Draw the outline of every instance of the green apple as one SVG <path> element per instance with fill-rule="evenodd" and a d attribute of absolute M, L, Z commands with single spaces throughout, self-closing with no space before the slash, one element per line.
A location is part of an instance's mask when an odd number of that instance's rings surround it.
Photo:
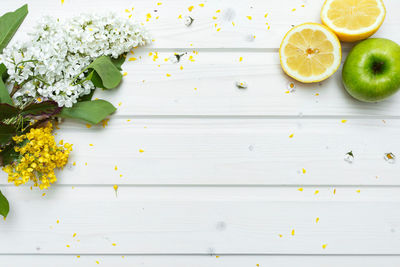
<path fill-rule="evenodd" d="M 350 52 L 344 64 L 342 72 L 342 78 L 344 86 L 348 93 L 355 98 L 361 101 L 368 102 L 376 102 L 384 100 L 397 92 L 400 88 L 400 46 L 396 43 L 390 40 L 381 38 L 376 38 L 372 39 L 368 39 L 357 44 Z"/>

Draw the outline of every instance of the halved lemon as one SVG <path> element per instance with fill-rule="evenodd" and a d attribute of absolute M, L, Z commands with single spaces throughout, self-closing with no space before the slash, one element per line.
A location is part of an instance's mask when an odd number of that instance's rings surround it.
<path fill-rule="evenodd" d="M 338 68 L 339 68 L 341 60 L 341 47 L 340 42 L 334 33 L 324 26 L 316 23 L 305 23 L 292 28 L 285 36 L 281 44 L 279 52 L 281 65 L 285 73 L 291 77 L 301 82 L 307 83 L 318 82 L 326 79 L 335 73 Z"/>
<path fill-rule="evenodd" d="M 386 12 L 385 7 L 382 0 L 326 0 L 321 11 L 321 21 L 334 32 L 338 36 L 341 41 L 350 42 L 366 39 L 376 32 L 382 24 L 385 18 Z"/>

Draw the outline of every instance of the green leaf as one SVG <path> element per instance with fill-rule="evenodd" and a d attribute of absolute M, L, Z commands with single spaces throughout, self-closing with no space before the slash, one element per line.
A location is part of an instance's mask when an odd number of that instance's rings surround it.
<path fill-rule="evenodd" d="M 20 8 L 13 12 L 10 12 L 5 14 L 1 17 L 0 18 L 0 52 L 1 54 L 3 50 L 8 44 L 20 26 L 24 20 L 28 13 L 28 8 L 27 3 Z"/>
<path fill-rule="evenodd" d="M 22 110 L 21 115 L 25 116 L 39 120 L 46 119 L 59 113 L 60 113 L 61 109 L 55 101 L 43 101 L 45 102 L 37 103 L 32 103 L 27 106 Z"/>
<path fill-rule="evenodd" d="M 12 125 L 8 125 L 0 122 L 0 147 L 2 147 L 12 142 L 12 138 L 16 133 L 16 128 Z"/>
<path fill-rule="evenodd" d="M 19 109 L 8 104 L 4 103 L 0 103 L 0 121 L 17 116 L 19 113 Z"/>
<path fill-rule="evenodd" d="M 108 89 L 112 89 L 118 86 L 122 79 L 122 76 L 118 68 L 108 56 L 100 56 L 90 64 L 86 69 L 91 69 L 95 71 L 91 79 L 95 86 L 101 88 Z"/>
<path fill-rule="evenodd" d="M 0 166 L 5 166 L 10 164 L 17 160 L 20 156 L 19 152 L 16 152 L 14 148 L 15 144 L 13 141 L 12 143 L 5 147 L 0 153 Z"/>
<path fill-rule="evenodd" d="M 111 114 L 117 110 L 112 104 L 107 101 L 103 100 L 95 100 L 93 101 L 88 101 L 80 102 L 76 103 L 73 107 L 69 108 L 63 108 L 59 116 L 65 118 L 73 118 L 82 120 L 88 122 L 92 124 L 97 124 Z"/>
<path fill-rule="evenodd" d="M 86 95 L 82 96 L 77 99 L 77 102 L 90 101 L 91 101 L 92 98 L 95 91 L 95 89 L 92 89 L 90 93 Z"/>
<path fill-rule="evenodd" d="M 112 63 L 116 66 L 119 71 L 122 71 L 122 66 L 125 61 L 126 57 L 126 53 L 124 54 L 123 54 L 117 58 L 116 59 L 112 58 L 111 59 Z"/>
<path fill-rule="evenodd" d="M 9 212 L 9 203 L 7 199 L 5 197 L 1 192 L 0 190 L 0 215 L 2 215 L 5 219 L 8 214 Z"/>
<path fill-rule="evenodd" d="M 13 103 L 6 86 L 5 85 L 5 80 L 6 80 L 8 75 L 6 66 L 2 63 L 1 65 L 0 63 L 0 103 L 6 103 L 10 105 L 13 105 Z"/>

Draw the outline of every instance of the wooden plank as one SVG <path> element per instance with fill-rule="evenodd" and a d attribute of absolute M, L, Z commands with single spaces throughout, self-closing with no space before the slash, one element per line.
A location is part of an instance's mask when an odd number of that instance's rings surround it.
<path fill-rule="evenodd" d="M 386 116 L 400 116 L 397 106 L 400 100 L 400 93 L 381 103 L 363 103 L 352 98 L 344 89 L 341 79 L 341 68 L 332 78 L 317 84 L 302 84 L 291 79 L 283 73 L 279 64 L 279 57 L 277 53 L 259 52 L 229 52 L 219 53 L 191 51 L 183 57 L 180 63 L 174 64 L 165 60 L 172 56 L 174 52 L 159 52 L 156 57 L 154 51 L 144 50 L 137 50 L 134 55 L 128 57 L 138 59 L 133 62 L 128 61 L 123 67 L 127 74 L 121 86 L 114 90 L 96 92 L 96 97 L 109 100 L 116 105 L 120 105 L 117 115 L 129 116 L 134 115 L 177 115 L 181 116 L 198 115 L 215 115 L 268 116 L 285 115 L 296 116 L 300 114 L 304 116 L 341 116 L 345 117 Z M 241 80 L 248 82 L 248 89 L 238 89 L 234 84 Z M 294 92 L 287 93 L 291 83 L 295 85 Z"/>
<path fill-rule="evenodd" d="M 109 0 L 84 1 L 76 0 L 66 0 L 63 6 L 60 1 L 37 0 L 28 2 L 30 5 L 30 13 L 22 29 L 26 30 L 31 28 L 36 20 L 43 15 L 50 15 L 62 18 L 85 12 L 96 12 L 115 11 L 127 16 L 131 13 L 124 12 L 125 8 L 129 10 L 134 7 L 133 16 L 146 25 L 156 39 L 152 47 L 163 48 L 255 48 L 277 48 L 286 32 L 294 25 L 306 22 L 320 22 L 319 14 L 323 1 L 307 1 L 293 0 L 271 1 L 256 0 L 251 2 L 238 0 L 204 1 L 205 2 L 180 0 L 157 1 L 137 0 L 133 2 L 128 0 L 113 0 L 113 4 L 109 5 Z M 400 34 L 398 30 L 399 18 L 397 12 L 400 8 L 400 2 L 396 0 L 385 0 L 387 11 L 386 21 L 376 35 L 378 37 L 388 37 L 400 43 Z M 0 14 L 9 11 L 27 2 L 22 0 L 4 2 L 0 8 Z M 195 19 L 191 27 L 186 27 L 178 15 L 190 15 Z M 146 18 L 147 13 L 152 16 L 147 23 Z M 190 6 L 194 7 L 191 13 L 187 10 Z M 199 3 L 204 3 L 204 7 L 198 7 Z M 18 38 L 23 36 L 19 31 Z M 246 16 L 251 16 L 251 21 Z M 160 1 L 163 5 L 157 5 Z M 221 10 L 220 14 L 215 12 Z"/>
<path fill-rule="evenodd" d="M 133 118 L 112 118 L 104 129 L 101 125 L 87 129 L 85 125 L 68 121 L 62 124 L 57 137 L 75 145 L 69 165 L 59 176 L 59 183 L 71 185 L 80 184 L 134 184 L 194 184 L 205 185 L 209 184 L 270 185 L 400 185 L 398 177 L 400 163 L 390 164 L 384 160 L 384 154 L 391 152 L 398 156 L 400 149 L 398 134 L 400 130 L 400 120 L 350 120 L 343 124 L 340 119 L 231 119 L 209 119 L 205 118 L 189 119 L 162 118 L 158 119 L 137 119 Z M 351 150 L 356 158 L 352 164 L 344 161 L 344 155 Z M 2 172 L 0 182 L 5 185 L 7 179 Z M 74 161 L 77 166 L 71 166 Z"/>
<path fill-rule="evenodd" d="M 131 187 L 120 186 L 116 195 L 112 186 L 102 187 L 57 187 L 42 197 L 40 193 L 27 188 L 1 187 L 2 192 L 11 200 L 12 209 L 6 221 L 1 220 L 0 234 L 3 240 L 0 244 L 0 251 L 4 254 L 86 254 L 200 254 L 204 255 L 215 254 L 349 254 L 400 255 L 400 209 L 400 188 L 364 188 L 358 193 L 354 187 L 342 187 L 334 194 L 331 188 L 310 188 L 300 193 L 297 188 L 279 187 Z M 321 191 L 315 196 L 315 190 Z"/>
<path fill-rule="evenodd" d="M 58 267 L 69 267 L 71 266 L 78 267 L 99 266 L 97 262 L 102 266 L 113 266 L 117 267 L 124 266 L 137 266 L 152 267 L 156 266 L 171 267 L 202 267 L 206 266 L 211 267 L 226 267 L 258 266 L 262 267 L 267 266 L 290 267 L 297 266 L 320 267 L 321 266 L 331 267 L 335 266 L 350 267 L 375 267 L 379 265 L 389 267 L 396 267 L 400 265 L 400 257 L 396 256 L 184 256 L 180 255 L 168 256 L 134 256 L 120 255 L 116 256 L 104 255 L 78 255 L 81 257 L 60 255 L 55 256 L 51 255 L 38 255 L 34 256 L 30 255 L 15 255 L 11 256 L 0 256 L 0 260 L 4 266 L 21 266 L 42 267 L 53 267 L 56 261 Z"/>

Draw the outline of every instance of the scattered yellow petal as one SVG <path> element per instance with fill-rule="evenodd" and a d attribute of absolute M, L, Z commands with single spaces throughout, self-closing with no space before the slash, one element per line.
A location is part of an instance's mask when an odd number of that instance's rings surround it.
<path fill-rule="evenodd" d="M 303 192 L 303 188 L 298 188 L 298 191 Z"/>
<path fill-rule="evenodd" d="M 124 177 L 122 176 L 124 175 L 120 174 L 120 178 Z"/>
<path fill-rule="evenodd" d="M 289 137 L 289 138 L 293 138 L 294 134 L 290 134 Z"/>
<path fill-rule="evenodd" d="M 199 4 L 200 7 L 204 7 L 204 4 L 202 3 Z"/>
<path fill-rule="evenodd" d="M 284 236 L 281 234 L 279 234 L 279 237 L 282 238 Z"/>
<path fill-rule="evenodd" d="M 304 175 L 306 172 L 306 171 L 303 167 L 302 172 Z"/>
<path fill-rule="evenodd" d="M 131 18 L 132 16 L 132 14 L 131 14 L 127 17 Z"/>
<path fill-rule="evenodd" d="M 252 20 L 252 16 L 245 16 L 250 20 Z"/>
<path fill-rule="evenodd" d="M 358 193 L 360 193 L 360 190 L 355 191 Z"/>
<path fill-rule="evenodd" d="M 113 187 L 115 191 L 118 190 L 118 185 L 114 185 Z"/>
<path fill-rule="evenodd" d="M 160 2 L 157 3 L 158 7 L 159 6 L 163 4 Z"/>
<path fill-rule="evenodd" d="M 129 73 L 125 72 L 124 71 L 123 76 L 127 76 L 127 74 Z"/>
<path fill-rule="evenodd" d="M 138 59 L 134 57 L 131 58 L 129 58 L 129 61 L 136 61 Z"/>
<path fill-rule="evenodd" d="M 316 190 L 314 194 L 315 195 L 317 195 L 319 192 L 319 190 Z"/>
<path fill-rule="evenodd" d="M 117 171 L 118 169 L 117 165 L 115 165 L 114 170 Z"/>
<path fill-rule="evenodd" d="M 216 256 L 216 258 L 219 258 L 219 256 Z"/>
<path fill-rule="evenodd" d="M 182 15 L 180 15 L 179 14 L 178 19 L 182 19 Z"/>
<path fill-rule="evenodd" d="M 80 255 L 75 256 L 78 258 L 80 258 Z"/>
<path fill-rule="evenodd" d="M 85 166 L 89 165 L 87 164 L 89 163 L 85 162 Z"/>
<path fill-rule="evenodd" d="M 61 0 L 61 4 L 64 4 L 64 0 Z"/>
<path fill-rule="evenodd" d="M 293 7 L 292 12 L 296 11 L 296 8 L 294 8 Z"/>
<path fill-rule="evenodd" d="M 73 162 L 73 166 L 76 166 L 76 162 Z"/>
<path fill-rule="evenodd" d="M 239 57 L 239 62 L 242 62 L 243 58 L 244 57 Z"/>
<path fill-rule="evenodd" d="M 112 243 L 112 246 L 116 246 L 117 244 L 116 243 Z"/>
<path fill-rule="evenodd" d="M 217 31 L 219 32 L 221 29 L 222 28 L 218 28 Z"/>
<path fill-rule="evenodd" d="M 267 12 L 264 16 L 264 18 L 267 18 L 268 17 L 268 13 Z"/>
<path fill-rule="evenodd" d="M 216 13 L 220 13 L 221 10 L 216 10 Z"/>
<path fill-rule="evenodd" d="M 77 233 L 75 233 L 74 232 L 73 237 L 76 237 Z"/>
<path fill-rule="evenodd" d="M 88 128 L 91 128 L 93 126 L 89 124 L 86 124 L 87 129 Z"/>
<path fill-rule="evenodd" d="M 171 77 L 171 74 L 167 73 L 166 75 L 167 77 Z"/>
<path fill-rule="evenodd" d="M 70 246 L 71 245 L 67 245 L 65 246 L 69 248 Z"/>
<path fill-rule="evenodd" d="M 120 102 L 119 101 L 118 106 L 121 106 L 122 104 L 122 102 Z"/>
<path fill-rule="evenodd" d="M 180 66 L 180 70 L 183 70 L 183 66 Z"/>
<path fill-rule="evenodd" d="M 96 261 L 96 264 L 99 264 L 99 261 Z"/>
<path fill-rule="evenodd" d="M 215 20 L 218 18 L 215 16 L 211 17 Z"/>
<path fill-rule="evenodd" d="M 125 120 L 128 122 L 129 122 L 132 120 L 130 119 Z"/>
<path fill-rule="evenodd" d="M 316 223 L 318 223 L 320 219 L 319 218 L 318 216 L 316 219 Z"/>
<path fill-rule="evenodd" d="M 291 235 L 294 236 L 295 235 L 295 231 L 294 228 L 291 232 Z"/>
<path fill-rule="evenodd" d="M 323 244 L 322 247 L 324 249 L 326 249 L 327 245 L 328 244 Z"/>
<path fill-rule="evenodd" d="M 232 25 L 235 26 L 235 24 L 232 20 Z"/>
<path fill-rule="evenodd" d="M 46 194 L 47 193 L 43 193 L 42 196 L 45 196 Z"/>
<path fill-rule="evenodd" d="M 191 7 L 188 7 L 189 12 L 191 12 L 193 10 L 194 6 L 189 6 Z"/>
<path fill-rule="evenodd" d="M 93 144 L 89 144 L 89 146 L 95 146 Z"/>
<path fill-rule="evenodd" d="M 59 220 L 57 220 L 56 223 L 59 224 Z"/>
<path fill-rule="evenodd" d="M 194 90 L 197 90 L 197 88 L 194 88 Z"/>
<path fill-rule="evenodd" d="M 139 152 L 142 153 L 145 151 L 143 149 L 139 149 Z"/>
<path fill-rule="evenodd" d="M 336 194 L 336 189 L 334 189 L 333 192 L 333 194 Z"/>
<path fill-rule="evenodd" d="M 346 123 L 348 121 L 344 119 L 340 122 L 342 123 Z"/>
<path fill-rule="evenodd" d="M 108 124 L 109 119 L 105 119 L 102 121 L 102 125 L 104 129 Z"/>
<path fill-rule="evenodd" d="M 125 12 L 128 13 L 131 11 L 129 9 L 125 9 Z"/>

